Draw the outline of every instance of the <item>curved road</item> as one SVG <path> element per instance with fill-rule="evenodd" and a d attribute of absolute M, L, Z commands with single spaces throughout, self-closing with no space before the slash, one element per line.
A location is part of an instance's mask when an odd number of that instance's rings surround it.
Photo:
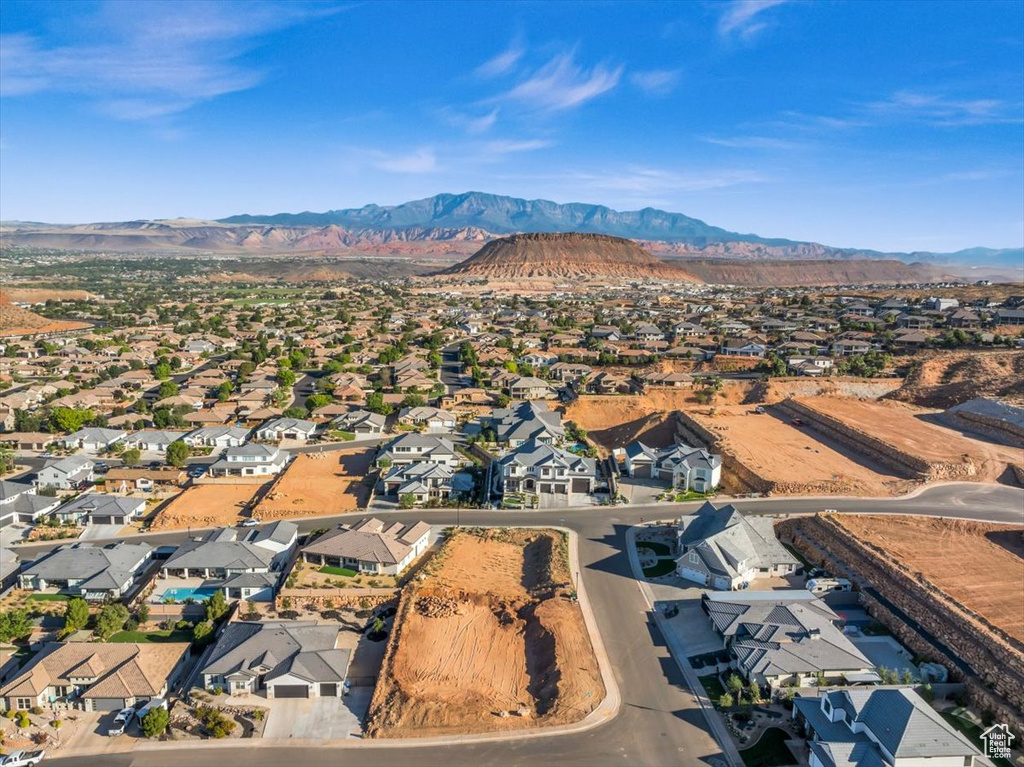
<path fill-rule="evenodd" d="M 703 714 L 652 624 L 625 552 L 625 531 L 641 519 L 662 519 L 694 510 L 699 504 L 663 504 L 648 507 L 599 507 L 533 512 L 460 511 L 462 525 L 563 525 L 577 531 L 581 573 L 623 701 L 618 716 L 592 729 L 578 733 L 487 742 L 456 742 L 446 745 L 385 745 L 356 741 L 352 746 L 328 747 L 299 744 L 281 748 L 267 744 L 210 746 L 195 743 L 177 748 L 142 749 L 129 754 L 73 757 L 46 760 L 49 765 L 136 767 L 223 764 L 269 767 L 282 764 L 314 766 L 417 764 L 421 767 L 464 765 L 653 765 L 706 765 L 725 764 L 707 729 Z M 806 513 L 828 508 L 849 513 L 891 513 L 957 517 L 1005 523 L 1024 523 L 1024 490 L 1000 486 L 964 483 L 932 486 L 910 497 L 895 499 L 782 498 L 733 501 L 747 513 L 764 514 Z M 397 519 L 424 518 L 435 524 L 455 524 L 452 510 L 395 512 Z M 152 534 L 144 538 L 154 545 L 182 540 L 183 533 Z M 343 518 L 303 520 L 299 528 L 306 531 Z"/>

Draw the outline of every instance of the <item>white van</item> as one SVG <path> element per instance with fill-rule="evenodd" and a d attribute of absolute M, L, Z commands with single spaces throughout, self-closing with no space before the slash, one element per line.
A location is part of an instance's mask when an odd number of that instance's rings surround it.
<path fill-rule="evenodd" d="M 156 708 L 162 708 L 167 709 L 168 705 L 167 700 L 162 698 L 154 698 L 149 701 L 140 708 L 137 712 L 137 717 L 140 723 L 150 711 Z"/>

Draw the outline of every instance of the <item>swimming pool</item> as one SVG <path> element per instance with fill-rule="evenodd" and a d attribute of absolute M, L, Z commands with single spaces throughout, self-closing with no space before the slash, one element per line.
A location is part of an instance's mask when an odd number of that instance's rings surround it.
<path fill-rule="evenodd" d="M 181 588 L 169 588 L 164 590 L 161 596 L 161 601 L 164 602 L 168 599 L 172 599 L 177 603 L 183 602 L 190 598 L 198 602 L 206 600 L 220 589 L 213 587 L 183 587 Z"/>

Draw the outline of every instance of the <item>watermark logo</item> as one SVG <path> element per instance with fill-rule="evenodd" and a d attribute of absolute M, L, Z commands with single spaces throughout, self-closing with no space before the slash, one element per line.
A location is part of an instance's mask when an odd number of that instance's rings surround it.
<path fill-rule="evenodd" d="M 984 744 L 984 750 L 985 756 L 991 759 L 1010 759 L 1011 753 L 1011 744 L 1015 737 L 1006 724 L 995 724 L 983 732 L 980 736 Z"/>

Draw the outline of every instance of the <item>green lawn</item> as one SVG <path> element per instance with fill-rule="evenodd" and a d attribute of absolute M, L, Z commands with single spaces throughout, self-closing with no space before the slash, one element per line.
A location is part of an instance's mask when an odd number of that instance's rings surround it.
<path fill-rule="evenodd" d="M 716 674 L 704 676 L 698 677 L 709 699 L 716 705 L 720 698 L 726 691 L 720 680 Z"/>
<path fill-rule="evenodd" d="M 756 744 L 739 752 L 746 767 L 778 767 L 795 764 L 796 762 L 792 754 L 785 744 L 789 737 L 788 733 L 778 728 L 773 727 L 764 731 Z"/>
<path fill-rule="evenodd" d="M 60 594 L 35 593 L 28 596 L 28 600 L 33 601 L 41 601 L 62 602 L 67 601 L 71 598 L 68 595 Z"/>
<path fill-rule="evenodd" d="M 346 568 L 330 566 L 324 566 L 319 568 L 318 572 L 331 575 L 336 575 L 348 577 L 353 577 L 359 575 L 356 571 Z"/>
<path fill-rule="evenodd" d="M 193 634 L 191 630 L 168 629 L 170 630 L 158 630 L 149 632 L 137 631 L 123 631 L 114 635 L 106 641 L 113 643 L 157 643 L 192 642 Z"/>
<path fill-rule="evenodd" d="M 674 560 L 670 559 L 658 560 L 656 564 L 643 570 L 644 576 L 650 578 L 669 574 L 675 570 L 676 564 Z"/>
<path fill-rule="evenodd" d="M 670 547 L 662 543 L 646 541 L 641 541 L 636 544 L 639 549 L 645 548 L 651 550 L 656 555 L 661 556 L 670 555 L 671 551 Z"/>
<path fill-rule="evenodd" d="M 983 750 L 983 744 L 980 737 L 982 728 L 967 720 L 950 712 L 941 712 L 941 716 L 953 727 L 967 738 L 972 744 L 980 750 Z M 1014 767 L 1009 760 L 996 758 L 990 760 L 998 767 Z"/>

